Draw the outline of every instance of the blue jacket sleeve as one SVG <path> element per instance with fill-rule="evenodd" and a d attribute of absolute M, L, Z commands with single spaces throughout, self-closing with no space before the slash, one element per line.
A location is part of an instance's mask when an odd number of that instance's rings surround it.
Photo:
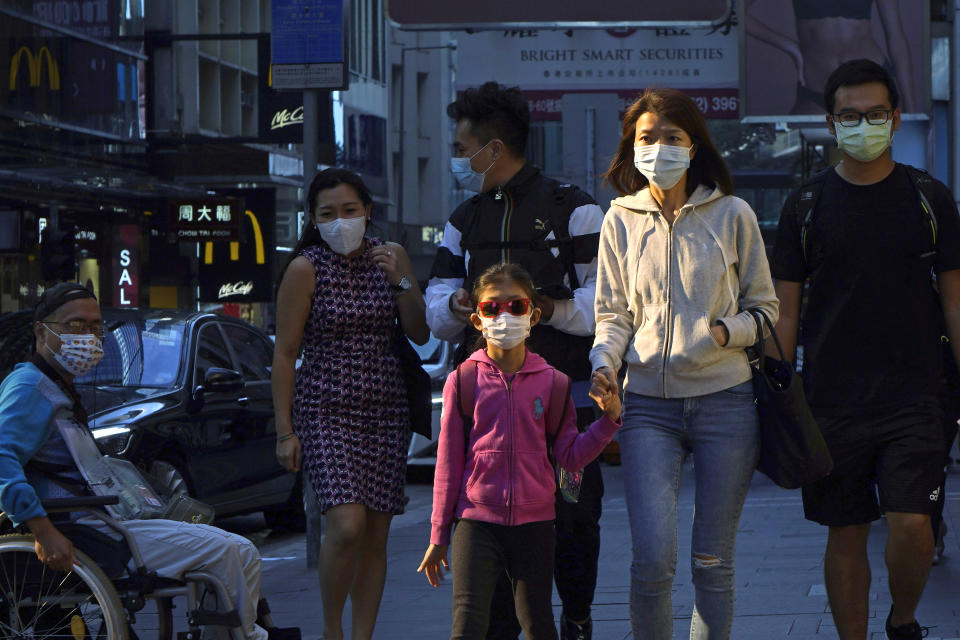
<path fill-rule="evenodd" d="M 46 515 L 34 488 L 28 483 L 24 470 L 26 464 L 44 444 L 49 436 L 53 417 L 57 408 L 40 388 L 47 379 L 40 374 L 34 377 L 27 372 L 14 370 L 0 387 L 0 506 L 15 524 L 20 524 L 32 518 Z"/>

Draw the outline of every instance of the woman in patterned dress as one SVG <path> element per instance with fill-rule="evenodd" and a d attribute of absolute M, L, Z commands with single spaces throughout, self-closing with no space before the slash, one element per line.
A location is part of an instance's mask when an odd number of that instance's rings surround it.
<path fill-rule="evenodd" d="M 311 482 L 327 525 L 320 552 L 320 580 L 325 640 L 342 640 L 342 611 L 348 594 L 352 604 L 352 638 L 366 640 L 372 636 L 386 575 L 386 541 L 392 516 L 403 512 L 406 453 L 411 435 L 404 382 L 394 347 L 396 317 L 407 337 L 422 345 L 428 338 L 424 302 L 408 257 L 402 246 L 363 236 L 373 208 L 370 193 L 357 174 L 339 169 L 320 171 L 309 188 L 308 203 L 311 218 L 291 259 L 281 276 L 277 299 L 277 331 L 272 376 L 277 438 L 277 457 L 283 466 L 294 473 L 305 467 L 304 481 Z M 294 365 L 302 344 L 303 358 L 299 371 Z"/>

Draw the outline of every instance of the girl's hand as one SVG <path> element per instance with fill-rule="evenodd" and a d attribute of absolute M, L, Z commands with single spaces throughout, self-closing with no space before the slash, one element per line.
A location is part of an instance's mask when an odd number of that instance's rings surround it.
<path fill-rule="evenodd" d="M 430 544 L 420 565 L 416 572 L 425 572 L 429 583 L 434 587 L 438 587 L 440 582 L 444 580 L 443 569 L 449 570 L 449 565 L 447 559 L 447 545 L 438 545 Z"/>
<path fill-rule="evenodd" d="M 386 245 L 380 245 L 370 249 L 368 255 L 374 263 L 384 271 L 390 284 L 395 286 L 399 284 L 404 274 L 399 265 L 398 255 L 397 250 Z"/>
<path fill-rule="evenodd" d="M 298 436 L 294 433 L 292 436 L 276 444 L 276 456 L 280 464 L 289 472 L 295 473 L 300 470 L 302 453 L 301 445 Z"/>
<path fill-rule="evenodd" d="M 591 379 L 591 387 L 589 395 L 610 419 L 615 421 L 619 419 L 622 413 L 622 409 L 618 386 L 615 379 L 611 379 L 608 374 L 612 375 L 612 370 L 608 367 L 602 367 L 594 372 Z"/>

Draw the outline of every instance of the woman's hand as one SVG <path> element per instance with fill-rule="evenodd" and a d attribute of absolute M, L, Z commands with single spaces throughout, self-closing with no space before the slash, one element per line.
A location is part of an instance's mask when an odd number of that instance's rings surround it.
<path fill-rule="evenodd" d="M 609 367 L 602 367 L 593 372 L 589 395 L 610 419 L 615 421 L 620 418 L 622 411 L 619 389 L 612 371 Z"/>
<path fill-rule="evenodd" d="M 292 473 L 300 471 L 302 453 L 301 446 L 298 436 L 293 432 L 290 437 L 282 441 L 278 441 L 276 445 L 276 455 L 279 462 L 286 470 Z"/>
<path fill-rule="evenodd" d="M 390 284 L 396 286 L 406 274 L 401 269 L 397 253 L 386 245 L 378 245 L 369 250 L 368 255 L 374 263 L 384 271 Z"/>
<path fill-rule="evenodd" d="M 420 565 L 416 572 L 425 572 L 428 582 L 434 587 L 438 587 L 440 582 L 444 579 L 443 569 L 449 570 L 449 565 L 447 559 L 448 545 L 438 545 L 430 544 Z"/>
<path fill-rule="evenodd" d="M 715 342 L 722 347 L 726 346 L 729 341 L 729 334 L 725 325 L 719 322 L 717 322 L 710 327 L 711 334 Z"/>

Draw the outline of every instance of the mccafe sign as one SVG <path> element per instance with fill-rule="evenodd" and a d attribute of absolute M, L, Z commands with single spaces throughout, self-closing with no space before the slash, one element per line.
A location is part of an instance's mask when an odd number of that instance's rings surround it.
<path fill-rule="evenodd" d="M 294 125 L 303 125 L 303 105 L 292 109 L 285 108 L 275 112 L 271 120 L 270 127 L 271 131 Z"/>

